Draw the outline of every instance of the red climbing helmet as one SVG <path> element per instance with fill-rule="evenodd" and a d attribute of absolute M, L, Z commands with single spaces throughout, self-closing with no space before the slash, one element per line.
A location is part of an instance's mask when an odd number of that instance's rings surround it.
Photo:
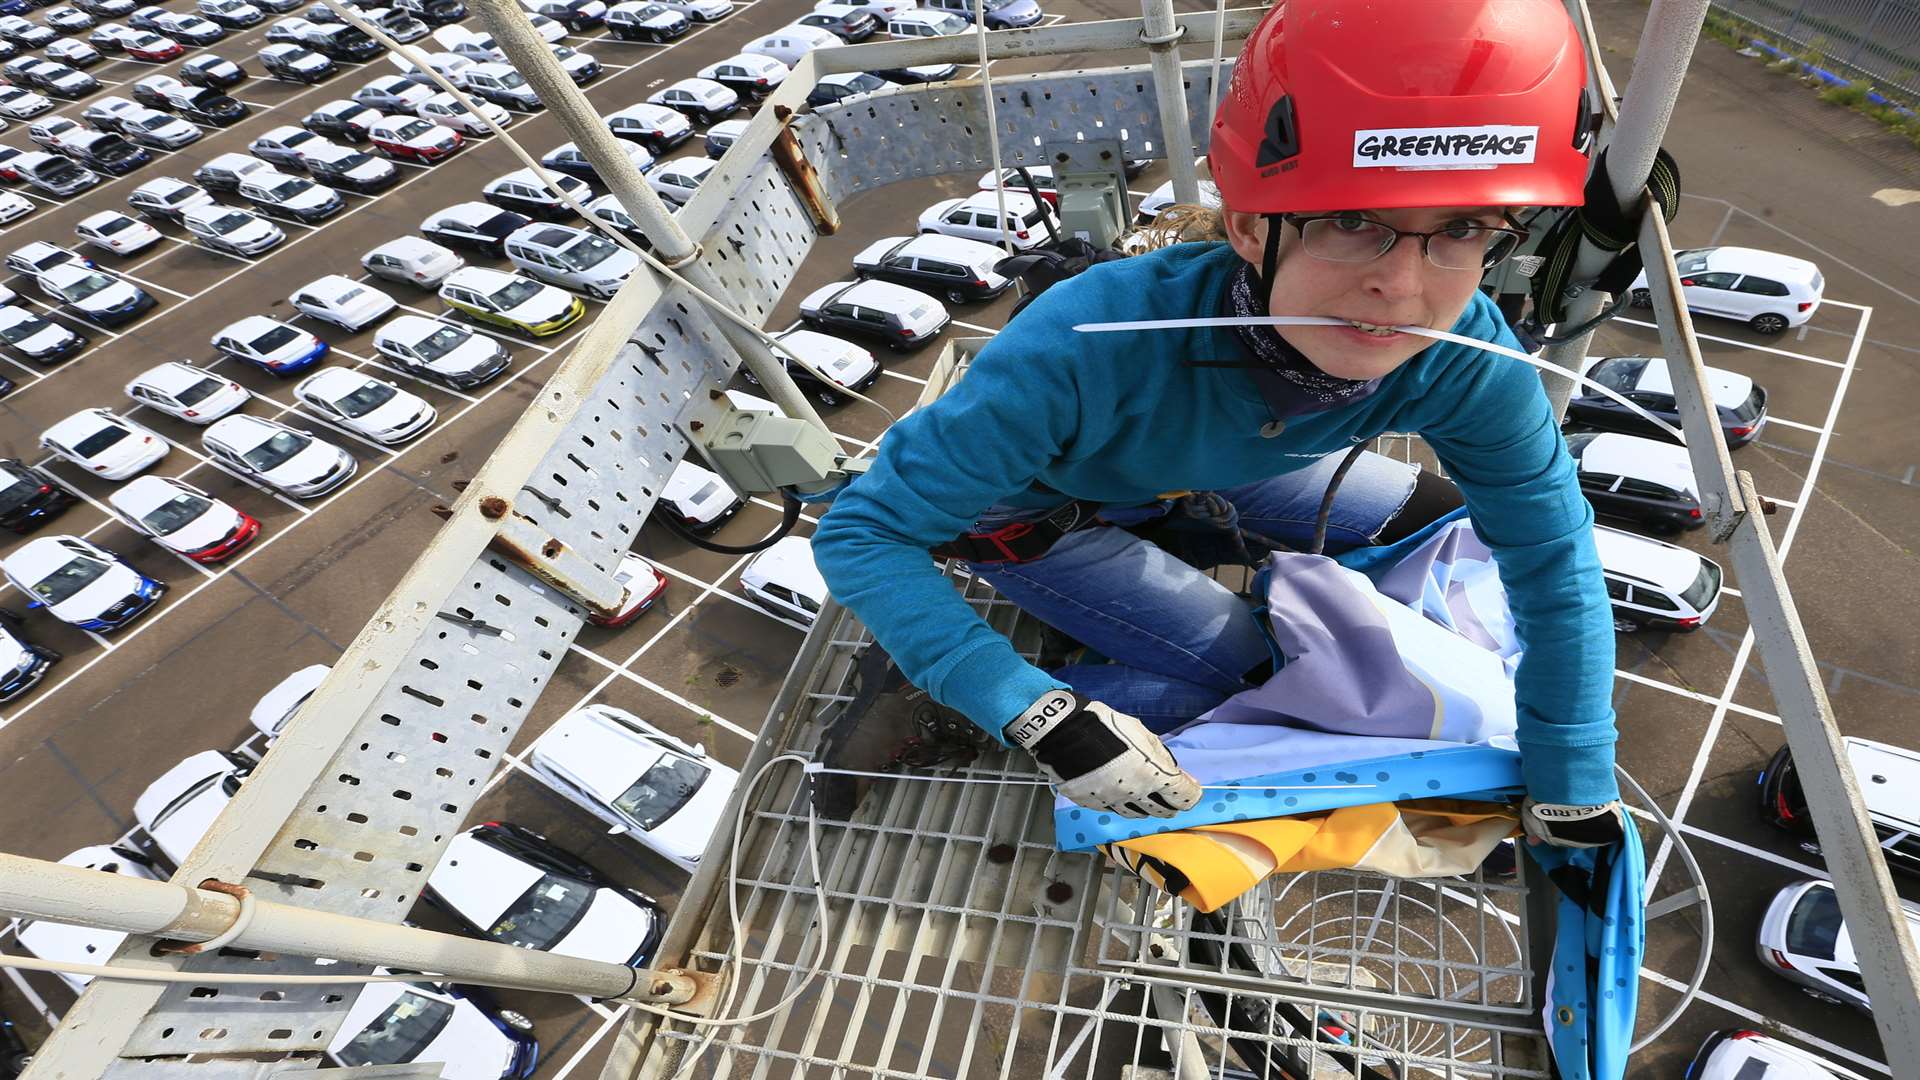
<path fill-rule="evenodd" d="M 1580 206 L 1597 119 L 1580 34 L 1559 0 L 1279 0 L 1245 42 L 1213 126 L 1208 164 L 1226 207 L 1242 212 L 1271 213 L 1442 206 Z"/>

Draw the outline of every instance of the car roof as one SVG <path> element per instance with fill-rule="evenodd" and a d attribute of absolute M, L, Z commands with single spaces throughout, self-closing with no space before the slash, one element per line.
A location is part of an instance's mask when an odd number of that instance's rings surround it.
<path fill-rule="evenodd" d="M 283 324 L 269 317 L 260 315 L 248 315 L 226 326 L 218 333 L 244 339 L 260 335 L 275 327 Z"/>
<path fill-rule="evenodd" d="M 196 753 L 179 762 L 151 783 L 135 801 L 135 818 L 144 825 L 152 825 L 154 817 L 178 796 L 208 777 L 221 775 L 233 769 L 232 763 L 219 751 L 209 750 Z"/>
<path fill-rule="evenodd" d="M 817 367 L 844 356 L 853 356 L 871 359 L 871 354 L 853 343 L 831 335 L 808 329 L 795 329 L 776 335 L 776 339 L 788 346 L 804 360 Z"/>
<path fill-rule="evenodd" d="M 68 534 L 59 534 L 34 538 L 0 558 L 0 563 L 8 577 L 31 582 L 40 580 L 54 570 L 64 565 L 75 555 L 62 541 L 74 541 L 93 547 L 82 538 Z"/>
<path fill-rule="evenodd" d="M 530 222 L 508 235 L 508 241 L 535 245 L 551 250 L 557 250 L 573 245 L 590 234 L 585 229 L 547 222 Z"/>
<path fill-rule="evenodd" d="M 483 928 L 492 926 L 511 904 L 545 874 L 541 869 L 480 839 L 469 832 L 458 835 L 451 840 L 439 862 L 430 873 L 429 882 L 433 889 L 472 923 Z"/>
<path fill-rule="evenodd" d="M 183 489 L 171 478 L 151 474 L 138 477 L 114 489 L 109 495 L 109 501 L 117 508 L 131 516 L 138 518 L 183 493 Z"/>
<path fill-rule="evenodd" d="M 302 150 L 303 155 L 309 159 L 328 162 L 341 160 L 364 152 L 353 148 L 327 142 L 323 142 L 310 150 Z"/>
<path fill-rule="evenodd" d="M 1677 545 L 1597 524 L 1594 528 L 1594 538 L 1600 561 L 1604 569 L 1647 581 L 1674 593 L 1682 592 L 1697 580 L 1703 557 Z"/>
<path fill-rule="evenodd" d="M 118 219 L 134 220 L 129 215 L 117 210 L 103 210 L 90 215 L 79 222 L 77 227 L 97 227 Z"/>
<path fill-rule="evenodd" d="M 133 190 L 138 193 L 145 193 L 163 196 L 170 196 L 184 189 L 191 188 L 197 189 L 198 185 L 171 176 L 162 176 L 146 181 Z"/>
<path fill-rule="evenodd" d="M 239 213 L 256 220 L 264 220 L 258 215 L 244 208 L 215 203 L 207 203 L 187 208 L 183 213 L 183 217 L 209 224 L 232 213 Z"/>
<path fill-rule="evenodd" d="M 1023 192 L 1006 189 L 1004 192 L 988 191 L 976 191 L 965 196 L 960 200 L 970 208 L 978 210 L 996 210 L 999 200 L 1004 193 L 1007 211 L 1023 215 L 1035 209 L 1037 204 L 1034 197 Z"/>
<path fill-rule="evenodd" d="M 235 413 L 219 420 L 209 427 L 204 437 L 227 443 L 237 449 L 250 449 L 286 428 L 277 422 L 243 413 Z"/>
<path fill-rule="evenodd" d="M 984 259 L 990 270 L 993 263 L 1007 256 L 998 246 L 978 241 L 936 233 L 925 233 L 912 236 L 899 253 L 913 256 L 949 259 L 971 266 Z"/>
<path fill-rule="evenodd" d="M 570 713 L 554 724 L 535 744 L 533 753 L 552 761 L 601 799 L 609 803 L 625 791 L 667 752 L 664 748 L 601 714 L 597 709 L 590 707 Z"/>
<path fill-rule="evenodd" d="M 1752 391 L 1754 383 L 1751 377 L 1740 373 L 1713 367 L 1704 367 L 1707 383 L 1715 405 L 1726 408 L 1734 408 L 1746 402 Z M 1648 361 L 1642 369 L 1635 386 L 1635 390 L 1670 395 L 1674 394 L 1669 366 L 1662 356 L 1647 357 L 1616 357 L 1607 359 L 1644 359 Z"/>
<path fill-rule="evenodd" d="M 203 369 L 193 367 L 181 361 L 167 361 L 148 369 L 135 376 L 132 382 L 170 393 L 185 389 L 208 377 L 221 378 Z"/>
<path fill-rule="evenodd" d="M 312 292 L 327 296 L 338 296 L 356 288 L 362 288 L 361 283 L 353 279 L 340 274 L 326 274 L 309 282 L 296 291 L 301 292 Z"/>
<path fill-rule="evenodd" d="M 389 255 L 430 255 L 445 252 L 445 248 L 440 245 L 421 237 L 410 235 L 403 235 L 384 242 L 375 248 L 370 250 L 369 254 L 379 253 Z"/>
<path fill-rule="evenodd" d="M 119 426 L 131 429 L 132 423 L 116 416 L 105 409 L 82 409 L 58 421 L 44 430 L 43 437 L 50 438 L 69 444 L 76 442 L 85 436 L 109 426 Z"/>
<path fill-rule="evenodd" d="M 453 329 L 465 334 L 472 334 L 465 328 L 424 316 L 407 314 L 389 320 L 376 329 L 376 340 L 384 339 L 412 344 L 443 329 Z"/>
<path fill-rule="evenodd" d="M 1818 269 L 1811 261 L 1779 253 L 1738 246 L 1722 246 L 1712 248 L 1700 249 L 1692 253 L 1707 254 L 1709 270 L 1748 273 L 1788 281 L 1795 281 L 1809 286 Z"/>
<path fill-rule="evenodd" d="M 516 275 L 492 268 L 468 265 L 455 270 L 445 280 L 445 284 L 456 285 L 484 292 L 489 292 L 503 287 L 515 279 Z"/>
<path fill-rule="evenodd" d="M 304 128 L 292 125 L 279 125 L 257 137 L 255 141 L 271 140 L 283 140 L 297 136 L 309 139 L 320 138 L 316 133 Z"/>
<path fill-rule="evenodd" d="M 98 272 L 120 284 L 119 279 L 98 269 L 86 267 L 75 260 L 58 264 L 42 271 L 40 276 L 44 279 L 53 277 L 55 285 L 64 280 L 75 280 Z"/>
<path fill-rule="evenodd" d="M 36 313 L 23 307 L 15 305 L 0 305 L 0 326 L 13 326 L 42 318 Z"/>
<path fill-rule="evenodd" d="M 467 225 L 478 225 L 490 220 L 502 213 L 500 209 L 489 203 L 481 202 L 464 202 L 443 209 L 434 213 L 427 219 L 429 223 L 444 221 L 449 221 Z"/>
<path fill-rule="evenodd" d="M 366 371 L 339 366 L 326 366 L 301 382 L 300 388 L 318 396 L 329 397 L 350 393 L 371 382 L 380 381 Z"/>
<path fill-rule="evenodd" d="M 810 541 L 807 537 L 791 535 L 783 538 L 754 557 L 742 573 L 742 578 L 757 584 L 775 583 L 800 592 L 818 602 L 824 602 L 829 592 L 815 564 L 811 551 Z"/>
<path fill-rule="evenodd" d="M 1581 456 L 1580 471 L 1642 478 L 1690 493 L 1696 493 L 1696 483 L 1686 448 L 1665 442 L 1622 433 L 1602 432 L 1591 438 Z"/>

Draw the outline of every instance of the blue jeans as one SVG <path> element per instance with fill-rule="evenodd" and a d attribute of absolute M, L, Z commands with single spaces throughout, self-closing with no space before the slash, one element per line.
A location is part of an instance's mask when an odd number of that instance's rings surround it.
<path fill-rule="evenodd" d="M 1067 535 L 1040 559 L 1024 563 L 974 567 L 975 573 L 1023 610 L 1111 660 L 1104 664 L 1072 664 L 1049 672 L 1080 693 L 1140 719 L 1150 729 L 1161 733 L 1195 718 L 1249 685 L 1243 677 L 1270 660 L 1270 649 L 1248 601 L 1157 546 L 1116 527 L 1094 527 Z M 1245 528 L 1304 548 L 1309 545 L 1326 486 L 1343 455 L 1333 455 L 1308 468 L 1217 493 L 1232 504 Z M 1339 487 L 1329 518 L 1327 550 L 1332 552 L 1368 543 L 1406 503 L 1414 488 L 1415 467 L 1368 451 L 1357 460 Z M 1009 518 L 990 511 L 982 523 L 986 528 L 1004 524 Z"/>

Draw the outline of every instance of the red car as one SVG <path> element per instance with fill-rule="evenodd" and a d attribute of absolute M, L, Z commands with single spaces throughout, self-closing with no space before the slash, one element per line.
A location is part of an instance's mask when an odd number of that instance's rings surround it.
<path fill-rule="evenodd" d="M 622 559 L 613 579 L 625 587 L 626 592 L 619 610 L 608 617 L 590 613 L 589 621 L 599 626 L 615 628 L 627 625 L 651 607 L 667 586 L 667 577 L 643 558 L 628 553 Z"/>
<path fill-rule="evenodd" d="M 374 146 L 390 157 L 427 163 L 438 161 L 454 153 L 462 145 L 463 137 L 454 130 L 415 117 L 397 116 L 382 120 L 374 125 L 370 133 L 370 139 Z"/>
<path fill-rule="evenodd" d="M 139 33 L 126 36 L 121 39 L 128 56 L 135 59 L 153 62 L 164 62 L 180 56 L 186 51 L 181 44 L 169 38 L 154 33 Z"/>
<path fill-rule="evenodd" d="M 0 146 L 0 178 L 10 182 L 18 182 L 21 178 L 13 163 L 24 151 L 14 147 Z"/>
<path fill-rule="evenodd" d="M 216 563 L 224 560 L 249 544 L 261 531 L 261 522 L 242 511 L 237 511 L 242 522 L 226 537 L 212 546 L 188 553 L 188 557 L 199 563 Z"/>

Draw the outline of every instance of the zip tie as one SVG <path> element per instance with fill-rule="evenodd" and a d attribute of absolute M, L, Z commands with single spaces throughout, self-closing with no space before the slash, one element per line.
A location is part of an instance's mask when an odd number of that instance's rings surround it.
<path fill-rule="evenodd" d="M 200 883 L 199 889 L 225 894 L 234 898 L 239 902 L 238 912 L 228 927 L 218 935 L 205 941 L 166 948 L 162 951 L 189 955 L 213 952 L 235 940 L 249 927 L 257 907 L 256 898 L 245 886 L 231 884 L 209 878 Z M 192 892 L 191 887 L 181 886 Z"/>
<path fill-rule="evenodd" d="M 952 776 L 937 776 L 926 774 L 880 772 L 829 768 L 818 762 L 809 762 L 802 769 L 807 774 L 827 773 L 883 779 L 946 783 L 994 784 L 1053 787 L 1052 782 L 1039 778 L 1014 778 L 1000 779 Z M 1315 784 L 1293 785 L 1258 784 L 1231 784 L 1227 785 L 1200 785 L 1199 791 L 1244 791 L 1252 789 L 1298 791 L 1368 790 L 1376 788 L 1376 784 Z"/>
<path fill-rule="evenodd" d="M 1559 377 L 1567 378 L 1596 390 L 1667 433 L 1684 447 L 1687 443 L 1683 433 L 1611 389 L 1585 375 L 1548 363 L 1522 351 L 1479 339 L 1426 327 L 1406 325 L 1390 328 L 1396 331 L 1469 346 L 1522 361 Z M 1242 326 L 1351 326 L 1347 320 L 1318 316 L 1270 316 L 1206 317 L 1076 324 L 1073 328 L 1076 332 L 1096 333 L 1164 329 L 1208 328 Z"/>
<path fill-rule="evenodd" d="M 1166 35 L 1148 36 L 1143 28 L 1138 39 L 1142 44 L 1151 47 L 1168 45 L 1181 40 L 1186 36 L 1187 30 L 1184 24 L 1176 24 L 1173 30 Z"/>

